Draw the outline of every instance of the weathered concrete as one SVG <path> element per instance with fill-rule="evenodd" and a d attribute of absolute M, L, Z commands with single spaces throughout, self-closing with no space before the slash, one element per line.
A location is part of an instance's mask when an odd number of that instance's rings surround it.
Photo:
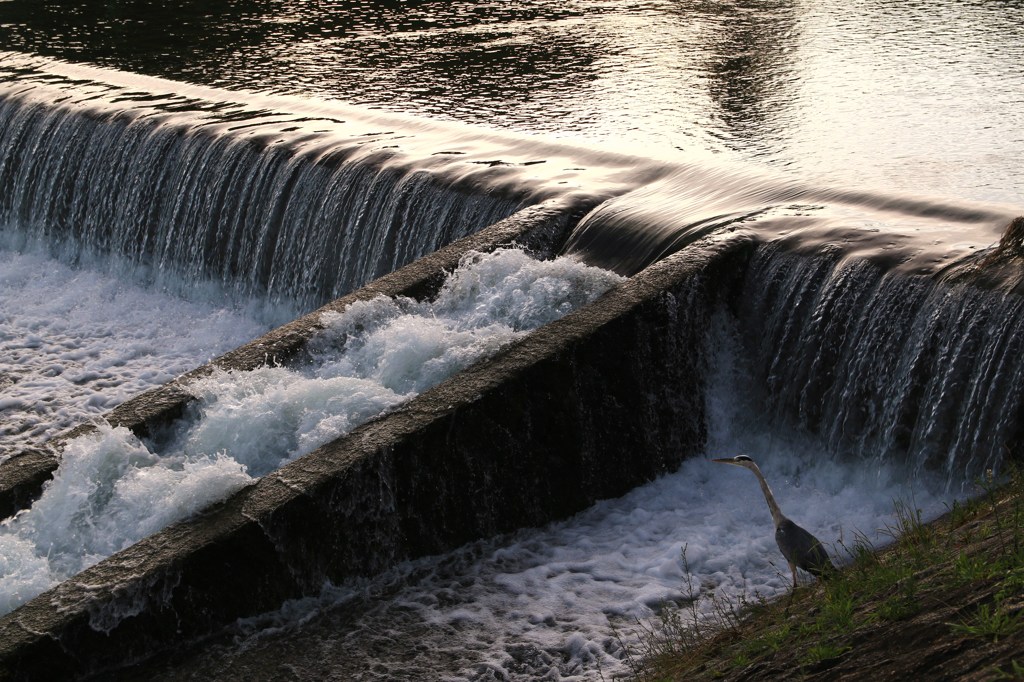
<path fill-rule="evenodd" d="M 191 397 L 182 387 L 197 378 L 208 374 L 216 368 L 246 370 L 270 363 L 284 363 L 321 325 L 322 312 L 343 309 L 356 300 L 365 300 L 379 295 L 423 297 L 443 282 L 445 272 L 453 270 L 468 250 L 489 251 L 504 245 L 517 243 L 542 256 L 550 256 L 559 249 L 570 228 L 590 206 L 589 202 L 560 200 L 548 202 L 524 209 L 488 228 L 451 244 L 318 309 L 221 356 L 167 384 L 130 399 L 105 415 L 106 420 L 114 426 L 124 426 L 141 436 L 147 435 L 151 429 L 179 416 Z M 43 484 L 50 479 L 59 462 L 60 452 L 64 442 L 93 428 L 89 425 L 82 425 L 54 439 L 44 447 L 18 454 L 0 464 L 0 520 L 28 506 L 38 495 Z"/>
<path fill-rule="evenodd" d="M 200 636 L 231 620 L 275 608 L 283 599 L 317 592 L 325 581 L 375 573 L 404 559 L 444 551 L 470 540 L 565 517 L 601 499 L 618 495 L 674 467 L 701 448 L 705 438 L 704 396 L 706 324 L 711 309 L 749 250 L 740 241 L 680 253 L 648 269 L 585 308 L 540 329 L 496 355 L 417 397 L 395 412 L 378 419 L 267 476 L 197 518 L 174 525 L 99 564 L 0 619 L 0 679 L 48 679 L 74 677 L 120 667 L 184 639 Z M 272 344 L 252 346 L 237 358 L 283 357 L 299 345 L 300 327 Z M 172 402 L 156 401 L 155 417 L 174 410 Z M 132 423 L 143 424 L 151 417 L 141 406 Z M 424 287 L 438 270 L 434 269 L 419 280 Z"/>

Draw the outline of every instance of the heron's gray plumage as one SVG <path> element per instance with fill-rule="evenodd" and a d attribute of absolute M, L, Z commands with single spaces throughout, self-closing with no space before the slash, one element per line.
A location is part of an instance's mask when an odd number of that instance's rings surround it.
<path fill-rule="evenodd" d="M 826 577 L 835 567 L 823 545 L 816 537 L 783 515 L 766 480 L 755 462 L 745 454 L 736 457 L 711 460 L 715 462 L 737 465 L 751 470 L 757 478 L 772 516 L 775 527 L 775 538 L 792 571 L 794 587 L 797 586 L 797 568 L 807 571 L 819 579 Z"/>
<path fill-rule="evenodd" d="M 831 560 L 819 540 L 809 532 L 787 518 L 776 528 L 775 535 L 778 546 L 789 563 L 810 573 L 816 577 L 820 578 L 833 568 Z"/>

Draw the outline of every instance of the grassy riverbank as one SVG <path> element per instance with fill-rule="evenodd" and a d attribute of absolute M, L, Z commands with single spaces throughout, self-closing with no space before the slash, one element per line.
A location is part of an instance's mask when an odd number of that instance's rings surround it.
<path fill-rule="evenodd" d="M 662 622 L 645 629 L 642 646 L 634 649 L 631 663 L 636 680 L 644 682 L 679 680 L 838 680 L 877 679 L 977 680 L 1024 679 L 1024 472 L 1017 470 L 1004 484 L 982 483 L 980 496 L 964 504 L 957 504 L 941 518 L 924 524 L 914 508 L 897 503 L 897 524 L 888 530 L 895 542 L 876 553 L 860 540 L 843 549 L 850 558 L 843 570 L 828 582 L 799 587 L 794 593 L 773 600 L 739 604 L 713 603 L 715 616 L 697 629 L 683 625 L 689 621 L 687 607 L 663 613 Z"/>

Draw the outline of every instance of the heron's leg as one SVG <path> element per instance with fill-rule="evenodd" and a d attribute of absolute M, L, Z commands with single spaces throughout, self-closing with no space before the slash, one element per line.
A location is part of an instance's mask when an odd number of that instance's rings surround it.
<path fill-rule="evenodd" d="M 794 577 L 794 585 L 793 590 L 790 591 L 789 597 L 785 611 L 787 618 L 789 614 L 789 609 L 792 604 L 795 597 L 796 589 L 797 585 L 796 580 L 796 571 L 795 566 L 792 562 L 788 562 Z"/>

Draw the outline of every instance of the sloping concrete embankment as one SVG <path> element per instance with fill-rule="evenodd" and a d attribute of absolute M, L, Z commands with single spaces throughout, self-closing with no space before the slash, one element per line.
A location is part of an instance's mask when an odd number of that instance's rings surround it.
<path fill-rule="evenodd" d="M 181 641 L 201 636 L 234 619 L 276 608 L 283 600 L 319 591 L 324 582 L 375 573 L 405 559 L 442 552 L 472 540 L 568 516 L 600 499 L 620 495 L 674 466 L 700 449 L 705 439 L 704 394 L 707 324 L 715 299 L 749 249 L 740 242 L 682 252 L 643 271 L 593 304 L 543 328 L 386 415 L 280 469 L 195 518 L 170 527 L 105 560 L 0 619 L 0 679 L 57 679 L 86 676 L 125 666 Z M 251 367 L 273 357 L 280 360 L 296 350 L 318 322 L 309 316 L 218 361 L 221 367 Z M 178 383 L 110 416 L 140 431 L 179 412 L 184 399 Z M 400 292 L 429 291 L 440 270 L 418 262 L 423 277 L 400 271 L 394 276 L 410 278 Z M 378 293 L 399 293 L 383 280 L 331 306 Z"/>
<path fill-rule="evenodd" d="M 182 388 L 188 383 L 217 369 L 246 371 L 269 363 L 284 363 L 322 326 L 320 319 L 325 311 L 345 309 L 352 301 L 369 299 L 379 295 L 421 297 L 429 295 L 443 282 L 445 272 L 453 270 L 467 250 L 489 251 L 515 242 L 544 257 L 553 255 L 560 247 L 570 228 L 591 205 L 588 201 L 551 200 L 522 210 L 474 234 L 457 241 L 316 310 L 219 357 L 163 386 L 146 392 L 122 404 L 105 415 L 106 421 L 115 426 L 127 427 L 140 437 L 146 437 L 151 430 L 179 416 L 192 397 Z M 84 424 L 54 439 L 43 448 L 21 452 L 0 464 L 0 520 L 30 505 L 59 464 L 61 447 L 65 441 L 93 430 L 93 425 Z"/>

